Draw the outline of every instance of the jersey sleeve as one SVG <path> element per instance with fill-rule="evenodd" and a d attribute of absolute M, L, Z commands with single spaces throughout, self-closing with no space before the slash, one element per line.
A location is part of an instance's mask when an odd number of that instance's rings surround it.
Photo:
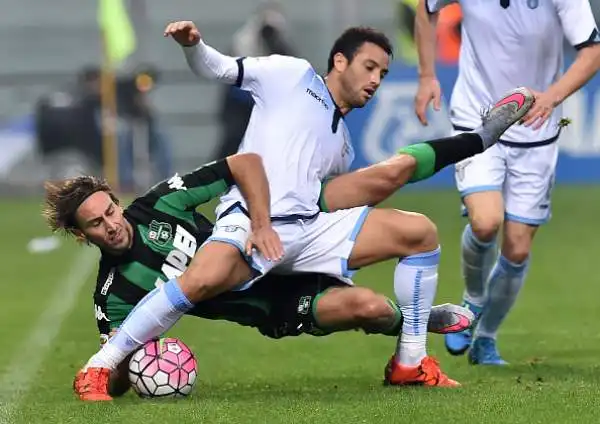
<path fill-rule="evenodd" d="M 459 0 L 424 0 L 425 2 L 425 6 L 428 13 L 431 14 L 439 12 L 442 8 L 448 5 L 455 3 L 459 3 Z"/>
<path fill-rule="evenodd" d="M 160 183 L 154 187 L 144 196 L 145 200 L 152 202 L 154 208 L 165 211 L 180 211 L 189 212 L 195 210 L 198 206 L 207 202 L 215 198 L 223 193 L 231 186 L 235 184 L 234 179 L 226 159 L 222 159 L 205 165 L 189 173 L 182 175 L 176 174 L 171 178 Z"/>
<path fill-rule="evenodd" d="M 291 88 L 295 87 L 302 80 L 305 75 L 312 77 L 313 74 L 312 67 L 308 61 L 294 57 L 278 55 L 272 55 L 264 57 L 252 57 L 240 58 L 237 60 L 238 66 L 238 77 L 235 85 L 243 90 L 249 91 L 255 99 L 264 101 L 274 96 L 281 96 Z"/>
<path fill-rule="evenodd" d="M 101 262 L 97 279 L 96 290 L 94 294 L 94 313 L 96 322 L 100 335 L 101 344 L 105 343 L 108 339 L 112 329 L 119 326 L 124 318 L 114 314 L 114 309 L 109 300 L 110 298 L 109 293 L 115 279 L 115 268 L 104 266 Z"/>
<path fill-rule="evenodd" d="M 558 15 L 565 35 L 569 42 L 578 50 L 588 46 L 600 43 L 600 39 L 593 14 L 591 8 L 589 0 L 554 0 Z"/>

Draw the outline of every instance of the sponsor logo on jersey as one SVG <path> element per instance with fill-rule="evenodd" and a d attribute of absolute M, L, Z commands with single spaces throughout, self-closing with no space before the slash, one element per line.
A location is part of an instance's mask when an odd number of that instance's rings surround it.
<path fill-rule="evenodd" d="M 185 187 L 183 180 L 179 175 L 177 172 L 176 174 L 167 181 L 169 189 L 180 190 L 187 190 L 187 187 Z"/>
<path fill-rule="evenodd" d="M 160 246 L 164 246 L 171 240 L 172 236 L 172 228 L 169 223 L 159 222 L 152 220 L 149 226 L 148 239 L 152 241 L 156 244 Z"/>
<path fill-rule="evenodd" d="M 110 321 L 100 306 L 95 304 L 94 306 L 95 312 L 95 317 L 97 321 L 101 321 L 104 320 L 108 322 L 110 322 Z"/>
<path fill-rule="evenodd" d="M 169 280 L 180 276 L 187 268 L 188 264 L 195 255 L 197 247 L 197 239 L 184 228 L 178 225 L 177 224 L 172 243 L 173 248 L 167 255 L 161 269 L 162 274 Z M 159 287 L 166 282 L 159 276 L 155 282 L 155 287 Z"/>
<path fill-rule="evenodd" d="M 307 93 L 316 100 L 327 110 L 329 110 L 329 106 L 326 102 L 324 98 L 320 96 L 311 89 L 307 87 L 306 92 Z"/>
<path fill-rule="evenodd" d="M 101 295 L 106 296 L 110 287 L 113 283 L 114 279 L 115 268 L 111 268 L 111 269 L 105 282 L 101 290 Z"/>

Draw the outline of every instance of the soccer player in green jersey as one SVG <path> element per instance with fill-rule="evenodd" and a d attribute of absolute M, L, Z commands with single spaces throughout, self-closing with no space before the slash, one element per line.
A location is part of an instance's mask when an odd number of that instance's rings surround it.
<path fill-rule="evenodd" d="M 251 154 L 240 154 L 203 166 L 188 174 L 171 178 L 158 184 L 123 210 L 111 189 L 103 180 L 86 176 L 46 184 L 46 205 L 44 213 L 52 230 L 62 230 L 100 248 L 102 254 L 94 297 L 95 314 L 102 341 L 107 341 L 143 297 L 166 280 L 182 273 L 196 251 L 212 232 L 212 223 L 194 209 L 198 206 L 214 198 L 234 183 L 246 188 L 249 199 L 258 198 L 268 205 L 268 188 L 259 156 Z M 196 305 L 188 314 L 209 319 L 222 319 L 257 328 L 263 335 L 274 338 L 304 334 L 323 335 L 350 329 L 362 329 L 366 332 L 397 336 L 401 329 L 401 314 L 396 304 L 385 296 L 363 287 L 350 286 L 336 278 L 320 274 L 308 273 L 296 275 L 270 274 L 247 290 L 226 292 Z M 361 179 L 369 186 L 379 183 L 390 186 L 390 179 L 409 178 L 415 170 L 415 163 L 403 154 L 385 163 L 365 170 Z M 469 312 L 455 305 L 434 306 L 430 316 L 429 331 L 440 333 L 462 330 L 470 324 Z M 111 395 L 123 394 L 129 386 L 126 373 L 127 361 L 123 361 L 118 371 L 111 374 Z M 332 191 L 324 191 L 326 201 L 332 205 L 342 205 L 343 201 L 339 196 L 346 181 L 356 186 L 356 181 L 340 177 L 331 182 Z M 382 192 L 376 191 L 368 199 L 361 197 L 360 201 L 375 202 Z M 268 241 L 273 252 L 277 252 L 277 239 L 262 238 Z M 349 196 L 350 201 L 359 201 Z"/>

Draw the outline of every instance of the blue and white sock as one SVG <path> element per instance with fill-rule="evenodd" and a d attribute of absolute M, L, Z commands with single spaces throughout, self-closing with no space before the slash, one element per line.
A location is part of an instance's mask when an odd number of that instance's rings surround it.
<path fill-rule="evenodd" d="M 488 287 L 487 301 L 484 308 L 475 331 L 475 337 L 483 337 L 495 339 L 499 328 L 504 319 L 514 304 L 523 285 L 528 268 L 529 258 L 519 265 L 511 262 L 502 255 L 500 255 L 497 262 L 492 271 Z"/>
<path fill-rule="evenodd" d="M 397 345 L 396 358 L 399 363 L 405 366 L 417 366 L 426 355 L 427 326 L 432 305 L 436 294 L 438 275 L 438 268 L 440 257 L 440 248 L 430 252 L 409 256 L 401 259 L 396 267 L 394 275 L 394 290 L 403 318 L 402 332 Z"/>
<path fill-rule="evenodd" d="M 193 306 L 182 291 L 176 279 L 172 279 L 160 287 L 155 289 L 146 295 L 130 313 L 116 334 L 88 362 L 86 367 L 100 367 L 114 369 L 131 353 L 146 342 L 158 337 L 173 326 L 186 312 L 190 310 Z"/>
<path fill-rule="evenodd" d="M 478 239 L 473 233 L 470 224 L 467 224 L 462 235 L 462 257 L 461 263 L 463 276 L 465 283 L 465 291 L 463 295 L 464 304 L 474 307 L 476 313 L 485 304 L 485 296 L 486 284 L 496 258 L 497 243 L 495 239 L 489 242 L 484 242 Z"/>

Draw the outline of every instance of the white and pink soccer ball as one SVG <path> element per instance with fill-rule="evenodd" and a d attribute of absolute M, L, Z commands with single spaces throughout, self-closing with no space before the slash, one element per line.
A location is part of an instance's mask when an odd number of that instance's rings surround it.
<path fill-rule="evenodd" d="M 197 374 L 197 362 L 191 349 L 180 340 L 173 338 L 165 338 L 154 340 L 147 343 L 133 354 L 129 364 L 129 379 L 133 388 L 140 397 L 148 398 L 155 397 L 183 397 L 189 395 L 194 385 Z"/>

